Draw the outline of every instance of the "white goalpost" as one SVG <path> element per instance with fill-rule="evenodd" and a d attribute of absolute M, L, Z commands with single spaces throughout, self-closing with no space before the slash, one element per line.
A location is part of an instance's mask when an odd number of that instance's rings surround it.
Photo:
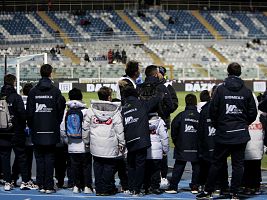
<path fill-rule="evenodd" d="M 11 59 L 7 61 L 7 66 L 16 66 L 16 73 L 17 83 L 16 88 L 19 95 L 20 92 L 20 65 L 25 62 L 28 61 L 37 56 L 43 56 L 44 61 L 43 64 L 47 64 L 47 53 L 42 53 L 40 54 L 36 54 L 21 56 L 15 58 L 11 58 Z M 4 65 L 2 64 L 0 63 L 0 65 Z"/>

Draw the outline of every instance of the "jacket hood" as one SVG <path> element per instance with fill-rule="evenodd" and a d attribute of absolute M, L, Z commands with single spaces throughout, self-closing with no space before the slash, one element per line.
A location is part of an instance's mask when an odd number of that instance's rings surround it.
<path fill-rule="evenodd" d="M 145 82 L 150 83 L 160 83 L 160 81 L 157 77 L 151 76 L 145 78 Z"/>
<path fill-rule="evenodd" d="M 92 100 L 91 103 L 91 107 L 93 112 L 100 121 L 106 121 L 110 118 L 114 116 L 117 112 L 119 112 L 120 107 L 121 103 L 119 102 L 113 102 L 97 100 Z"/>
<path fill-rule="evenodd" d="M 70 108 L 86 108 L 86 104 L 80 101 L 76 100 L 71 100 L 67 102 L 66 101 L 66 105 Z"/>
<path fill-rule="evenodd" d="M 4 85 L 1 89 L 1 95 L 4 96 L 8 96 L 13 93 L 17 93 L 14 87 L 10 85 Z"/>
<path fill-rule="evenodd" d="M 224 84 L 225 87 L 231 91 L 238 91 L 243 87 L 244 83 L 244 82 L 240 77 L 229 75 L 231 76 L 229 76 L 225 79 L 223 84 Z"/>
<path fill-rule="evenodd" d="M 51 88 L 52 86 L 52 81 L 48 78 L 44 78 L 44 77 L 40 79 L 39 82 L 36 87 L 40 90 L 47 90 Z"/>
<path fill-rule="evenodd" d="M 158 128 L 161 118 L 158 116 L 152 116 L 154 117 L 150 118 L 149 123 L 149 130 L 154 130 Z"/>

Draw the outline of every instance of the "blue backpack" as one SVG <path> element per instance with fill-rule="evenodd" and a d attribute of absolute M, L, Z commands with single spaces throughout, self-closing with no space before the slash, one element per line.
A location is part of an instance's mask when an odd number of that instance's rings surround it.
<path fill-rule="evenodd" d="M 71 108 L 67 111 L 65 119 L 65 127 L 66 135 L 71 138 L 80 139 L 82 139 L 82 130 L 83 114 L 81 110 L 84 108 Z"/>

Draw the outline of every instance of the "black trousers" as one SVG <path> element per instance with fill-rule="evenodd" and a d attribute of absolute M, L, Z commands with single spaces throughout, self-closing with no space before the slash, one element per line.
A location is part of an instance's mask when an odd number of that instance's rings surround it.
<path fill-rule="evenodd" d="M 119 158 L 117 158 L 116 161 L 116 169 L 118 173 L 118 178 L 119 176 L 121 186 L 124 191 L 129 189 L 128 184 L 128 173 L 126 159 L 123 157 Z"/>
<path fill-rule="evenodd" d="M 214 159 L 212 163 L 212 165 L 210 169 L 205 189 L 208 192 L 213 192 L 215 188 L 217 178 L 223 165 L 223 164 L 229 155 L 231 155 L 232 167 L 232 175 L 230 191 L 233 193 L 238 193 L 239 187 L 241 186 L 242 176 L 243 178 L 244 157 L 244 152 L 246 147 L 246 143 L 242 144 L 221 144 L 217 143 L 215 144 L 214 155 Z"/>
<path fill-rule="evenodd" d="M 94 162 L 93 167 L 94 165 L 95 184 L 96 193 L 106 193 L 106 194 L 110 193 L 114 193 L 115 187 L 115 182 L 114 177 L 116 170 L 116 159 L 112 158 L 105 158 L 95 157 L 94 155 Z"/>
<path fill-rule="evenodd" d="M 168 168 L 168 158 L 167 154 L 165 155 L 163 155 L 161 162 L 161 177 L 163 178 L 167 178 Z"/>
<path fill-rule="evenodd" d="M 33 146 L 25 146 L 26 161 L 28 177 L 27 176 L 27 180 L 31 180 L 32 179 L 31 176 L 32 169 L 33 153 Z M 21 174 L 19 164 L 19 160 L 17 156 L 16 155 L 12 166 L 12 179 L 16 184 L 16 182 L 19 178 L 19 174 Z"/>
<path fill-rule="evenodd" d="M 147 149 L 145 148 L 132 152 L 128 152 L 127 160 L 128 164 L 128 170 L 129 186 L 129 190 L 132 191 L 136 191 L 138 194 L 140 191 L 141 187 L 143 183 L 145 170 L 145 166 L 147 153 Z"/>
<path fill-rule="evenodd" d="M 227 159 L 226 159 L 223 164 L 218 176 L 218 178 L 216 182 L 216 188 L 223 190 L 225 190 L 229 188 L 228 177 L 228 170 Z M 208 177 L 210 168 L 212 164 L 212 162 L 210 161 L 201 159 L 200 162 L 200 166 L 199 181 L 199 185 L 205 185 L 206 182 Z"/>
<path fill-rule="evenodd" d="M 42 146 L 36 145 L 34 148 L 34 155 L 35 153 L 37 171 L 36 176 L 36 182 L 39 187 L 40 188 L 44 188 L 42 189 L 49 190 L 54 189 L 54 180 L 53 180 L 55 161 L 55 145 L 47 146 Z"/>
<path fill-rule="evenodd" d="M 67 166 L 68 150 L 68 146 L 66 145 L 58 147 L 55 148 L 55 176 L 58 182 L 58 186 L 61 187 L 64 185 L 64 180 L 66 173 Z"/>
<path fill-rule="evenodd" d="M 172 177 L 170 183 L 170 188 L 172 189 L 177 190 L 178 186 L 179 183 L 183 174 L 187 161 L 175 160 L 174 168 L 172 173 Z M 190 186 L 195 186 L 199 185 L 199 177 L 200 167 L 199 162 L 191 162 L 192 168 L 192 175 L 191 182 Z"/>
<path fill-rule="evenodd" d="M 261 175 L 261 160 L 245 160 L 244 163 L 244 171 L 242 185 L 247 188 L 260 188 L 260 184 L 262 180 Z"/>
<path fill-rule="evenodd" d="M 22 180 L 23 182 L 27 182 L 29 181 L 28 177 L 27 162 L 27 158 L 25 152 L 25 146 L 21 145 L 21 146 L 14 145 L 16 146 L 4 147 L 0 147 L 0 155 L 4 179 L 5 181 L 10 183 L 12 181 L 11 170 L 11 165 L 10 161 L 11 157 L 11 154 L 12 148 L 15 154 L 15 157 L 17 157 L 18 167 L 19 169 L 17 170 L 21 172 Z"/>
<path fill-rule="evenodd" d="M 91 187 L 92 183 L 92 157 L 91 153 L 70 153 L 71 162 L 71 166 L 73 175 L 73 184 L 79 188 L 82 188 L 86 186 L 89 187 Z"/>
<path fill-rule="evenodd" d="M 146 161 L 145 170 L 144 187 L 145 189 L 149 189 L 151 186 L 151 189 L 159 189 L 161 180 L 160 174 L 161 164 L 161 159 L 147 159 Z"/>

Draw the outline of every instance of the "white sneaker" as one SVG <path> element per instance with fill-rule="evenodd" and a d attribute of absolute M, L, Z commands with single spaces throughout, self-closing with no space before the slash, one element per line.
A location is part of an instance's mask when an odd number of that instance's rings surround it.
<path fill-rule="evenodd" d="M 28 184 L 28 187 L 32 190 L 37 190 L 38 188 L 38 186 L 33 183 L 34 182 L 30 180 L 27 184 Z"/>
<path fill-rule="evenodd" d="M 30 190 L 30 185 L 28 183 L 22 182 L 21 181 L 20 190 Z"/>
<path fill-rule="evenodd" d="M 160 189 L 167 189 L 169 186 L 170 185 L 168 180 L 165 178 L 161 178 Z"/>
<path fill-rule="evenodd" d="M 84 189 L 84 193 L 87 194 L 92 194 L 93 192 L 91 188 L 86 186 Z"/>
<path fill-rule="evenodd" d="M 74 186 L 73 189 L 73 193 L 80 193 L 80 189 L 76 186 Z"/>
<path fill-rule="evenodd" d="M 6 191 L 10 191 L 12 188 L 12 184 L 7 182 L 6 182 L 4 186 L 4 190 Z"/>

